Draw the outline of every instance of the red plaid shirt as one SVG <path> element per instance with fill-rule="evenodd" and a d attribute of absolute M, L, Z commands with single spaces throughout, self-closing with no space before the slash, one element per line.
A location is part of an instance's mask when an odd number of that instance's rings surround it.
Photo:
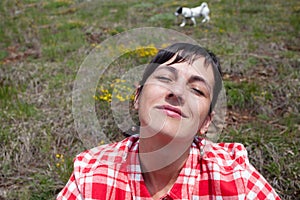
<path fill-rule="evenodd" d="M 190 148 L 190 154 L 175 183 L 166 195 L 160 199 L 176 200 L 191 199 L 195 200 L 202 199 L 261 199 L 281 199 L 267 182 L 248 161 L 246 150 L 243 145 L 236 143 L 209 143 L 205 145 L 205 153 L 201 159 L 199 148 L 203 144 L 203 140 L 196 137 Z M 74 163 L 74 170 L 69 181 L 57 197 L 58 200 L 70 199 L 103 200 L 107 199 L 122 200 L 132 199 L 137 200 L 148 200 L 152 199 L 147 189 L 143 179 L 138 157 L 138 150 L 139 140 L 138 136 L 132 136 L 122 141 L 117 143 L 100 146 L 84 152 L 77 156 Z"/>

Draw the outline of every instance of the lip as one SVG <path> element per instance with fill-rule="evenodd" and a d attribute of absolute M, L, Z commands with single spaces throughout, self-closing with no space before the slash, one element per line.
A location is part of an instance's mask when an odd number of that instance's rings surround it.
<path fill-rule="evenodd" d="M 182 118 L 187 118 L 187 116 L 179 109 L 175 107 L 168 105 L 164 105 L 156 107 L 161 110 L 167 114 L 169 116 L 173 118 L 179 118 L 184 117 Z"/>

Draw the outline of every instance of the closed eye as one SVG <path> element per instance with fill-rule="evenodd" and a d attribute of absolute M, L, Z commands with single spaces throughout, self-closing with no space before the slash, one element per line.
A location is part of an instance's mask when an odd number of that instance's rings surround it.
<path fill-rule="evenodd" d="M 205 96 L 205 93 L 202 91 L 196 88 L 192 88 L 192 91 L 197 95 L 201 96 Z"/>
<path fill-rule="evenodd" d="M 161 81 L 164 82 L 171 82 L 172 80 L 173 79 L 163 76 L 157 76 L 156 78 Z"/>

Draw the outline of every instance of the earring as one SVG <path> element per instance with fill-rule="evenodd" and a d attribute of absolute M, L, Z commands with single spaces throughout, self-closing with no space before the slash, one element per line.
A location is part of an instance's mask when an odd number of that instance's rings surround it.
<path fill-rule="evenodd" d="M 203 157 L 205 152 L 204 153 L 204 149 L 206 145 L 206 140 L 207 139 L 203 138 L 202 139 L 200 147 L 200 157 Z M 202 142 L 203 140 L 203 144 L 202 146 Z"/>
<path fill-rule="evenodd" d="M 207 132 L 208 130 L 204 128 L 199 130 L 199 135 L 202 137 L 206 137 Z"/>
<path fill-rule="evenodd" d="M 130 137 L 128 136 L 134 135 L 139 133 L 139 127 L 135 125 L 132 125 L 134 126 L 130 126 L 132 127 L 127 130 L 128 131 L 123 132 L 123 135 L 126 137 Z"/>
<path fill-rule="evenodd" d="M 133 125 L 131 128 L 132 133 L 133 132 L 136 132 L 137 131 L 137 127 Z"/>

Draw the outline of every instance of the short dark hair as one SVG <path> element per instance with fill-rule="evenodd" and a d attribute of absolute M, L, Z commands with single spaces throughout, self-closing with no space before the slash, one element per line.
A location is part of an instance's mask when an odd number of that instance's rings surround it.
<path fill-rule="evenodd" d="M 145 70 L 141 81 L 140 82 L 139 95 L 143 87 L 143 86 L 148 78 L 156 69 L 160 65 L 167 62 L 171 59 L 176 55 L 176 57 L 171 64 L 183 62 L 187 62 L 192 63 L 197 59 L 201 57 L 205 57 L 205 67 L 211 65 L 213 68 L 215 83 L 213 91 L 213 98 L 210 107 L 210 113 L 211 113 L 217 101 L 220 92 L 222 88 L 222 73 L 220 64 L 219 60 L 214 53 L 205 48 L 201 47 L 202 46 L 186 43 L 175 43 L 163 49 L 159 50 L 155 57 L 150 61 Z"/>

